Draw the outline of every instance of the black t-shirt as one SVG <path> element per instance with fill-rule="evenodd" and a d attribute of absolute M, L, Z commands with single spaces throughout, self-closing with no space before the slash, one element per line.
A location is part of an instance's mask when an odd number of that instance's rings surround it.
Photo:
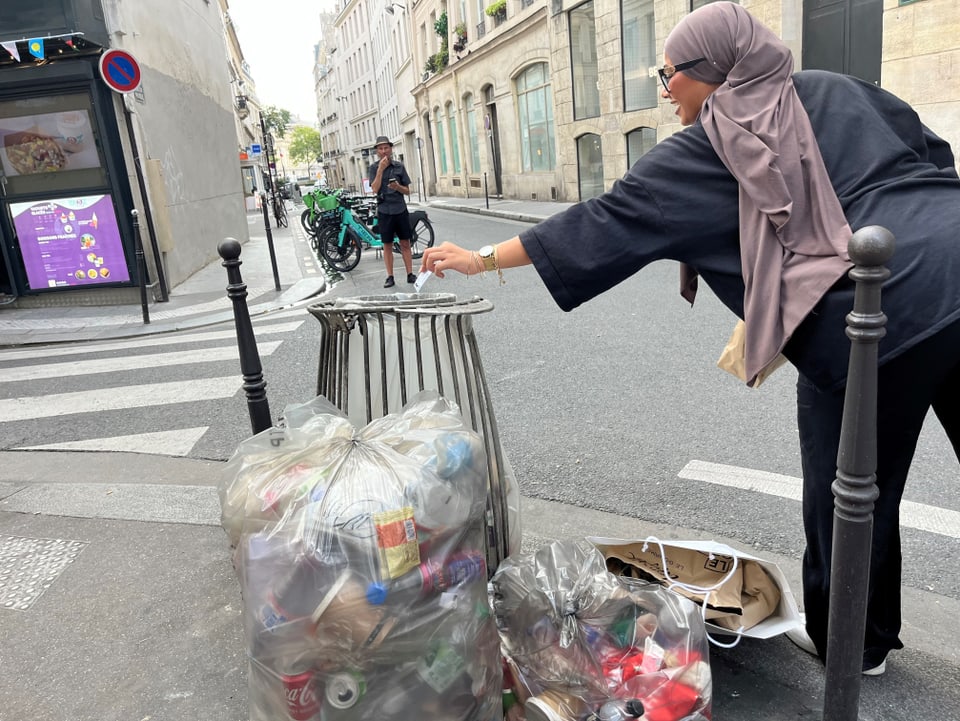
<path fill-rule="evenodd" d="M 378 212 L 385 215 L 399 215 L 407 211 L 404 194 L 389 187 L 389 183 L 392 178 L 396 178 L 402 186 L 409 187 L 411 182 L 403 164 L 393 159 L 391 165 L 383 171 L 380 189 L 377 194 L 378 204 Z M 368 167 L 368 178 L 371 185 L 375 181 L 379 164 L 379 160 Z"/>
<path fill-rule="evenodd" d="M 879 345 L 881 364 L 960 318 L 960 185 L 950 147 L 921 124 L 914 110 L 892 94 L 851 77 L 820 71 L 804 71 L 793 76 L 797 92 L 809 115 L 828 173 L 852 230 L 878 224 L 893 232 L 897 244 L 880 300 L 887 319 L 886 335 Z M 692 265 L 726 306 L 742 318 L 744 289 L 739 250 L 738 185 L 714 151 L 699 122 L 661 142 L 644 155 L 609 192 L 579 204 L 521 233 L 521 242 L 560 308 L 570 310 L 617 284 L 655 260 L 672 259 Z M 846 316 L 853 308 L 853 282 L 841 279 L 800 326 L 783 352 L 806 378 L 822 388 L 835 388 L 845 383 L 850 344 L 845 334 Z"/>

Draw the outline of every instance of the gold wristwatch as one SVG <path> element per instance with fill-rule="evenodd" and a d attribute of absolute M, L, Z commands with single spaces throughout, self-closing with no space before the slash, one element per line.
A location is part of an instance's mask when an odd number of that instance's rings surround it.
<path fill-rule="evenodd" d="M 491 272 L 499 270 L 496 257 L 495 246 L 491 245 L 485 245 L 477 252 L 483 266 L 484 271 Z"/>

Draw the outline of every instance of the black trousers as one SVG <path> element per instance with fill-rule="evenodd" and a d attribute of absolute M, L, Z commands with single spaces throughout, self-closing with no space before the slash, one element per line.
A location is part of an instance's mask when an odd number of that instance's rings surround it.
<path fill-rule="evenodd" d="M 898 508 L 924 419 L 932 406 L 960 460 L 960 321 L 955 323 L 879 368 L 877 410 L 877 483 L 880 493 L 874 509 L 872 551 L 866 624 L 864 660 L 871 666 L 879 664 L 891 650 L 904 647 L 898 636 L 901 625 L 901 552 Z M 798 417 L 803 473 L 803 518 L 807 545 L 803 559 L 803 592 L 808 632 L 824 659 L 826 654 L 834 498 L 830 487 L 835 478 L 845 390 L 824 393 L 800 375 L 798 383 Z"/>

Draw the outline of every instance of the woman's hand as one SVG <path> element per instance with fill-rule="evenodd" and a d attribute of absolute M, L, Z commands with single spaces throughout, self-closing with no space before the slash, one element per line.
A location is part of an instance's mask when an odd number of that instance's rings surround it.
<path fill-rule="evenodd" d="M 423 254 L 420 272 L 431 271 L 437 278 L 443 278 L 445 271 L 451 270 L 459 272 L 465 275 L 474 275 L 480 270 L 474 251 L 469 251 L 450 242 L 445 242 L 438 246 L 426 249 Z"/>

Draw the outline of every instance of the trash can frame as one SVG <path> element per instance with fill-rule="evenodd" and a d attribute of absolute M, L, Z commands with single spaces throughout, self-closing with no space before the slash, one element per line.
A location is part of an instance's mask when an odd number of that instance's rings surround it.
<path fill-rule="evenodd" d="M 465 423 L 482 437 L 487 463 L 487 567 L 490 576 L 511 551 L 511 537 L 507 485 L 512 481 L 499 438 L 497 425 L 472 323 L 472 316 L 493 310 L 493 302 L 479 297 L 460 300 L 452 294 L 395 294 L 336 299 L 311 305 L 307 309 L 322 325 L 316 392 L 357 420 L 357 400 L 350 395 L 351 336 L 357 332 L 362 337 L 363 419 L 366 424 L 380 416 L 399 411 L 416 391 L 433 390 L 457 404 Z M 395 364 L 387 356 L 389 323 L 396 330 L 399 406 L 391 407 L 391 391 L 396 391 L 387 372 Z M 407 357 L 404 327 L 412 324 L 413 358 Z M 425 370 L 432 367 L 437 386 L 432 388 Z M 428 342 L 423 341 L 426 321 L 429 325 Z M 410 394 L 407 389 L 414 381 L 414 371 L 416 384 Z M 379 361 L 379 373 L 374 369 Z"/>

